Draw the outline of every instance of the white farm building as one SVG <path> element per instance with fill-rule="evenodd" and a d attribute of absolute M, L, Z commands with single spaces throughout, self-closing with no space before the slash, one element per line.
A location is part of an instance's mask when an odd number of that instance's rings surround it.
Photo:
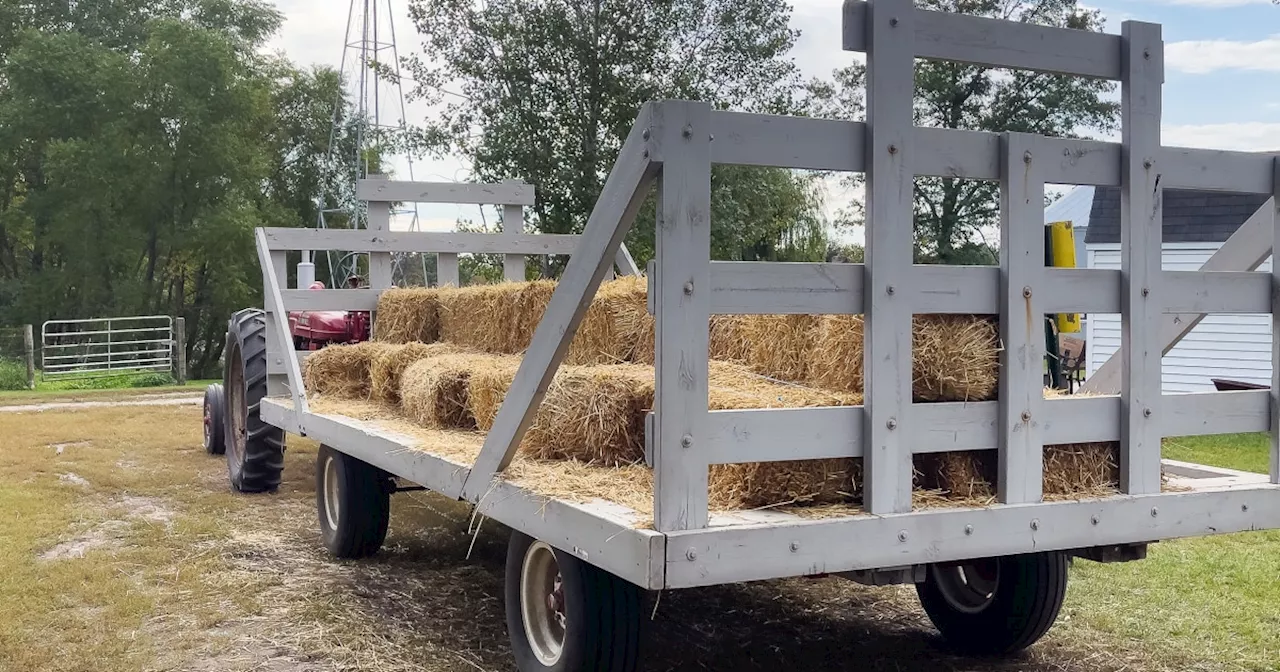
<path fill-rule="evenodd" d="M 1271 327 L 1269 315 L 1210 315 L 1201 322 L 1163 358 L 1163 387 L 1165 393 L 1212 391 L 1214 378 L 1269 385 L 1271 374 Z M 1163 212 L 1163 270 L 1190 271 L 1198 270 L 1240 226 L 1268 200 L 1263 196 L 1212 192 L 1165 190 Z M 1046 221 L 1072 220 L 1076 227 L 1084 229 L 1084 261 L 1089 268 L 1120 269 L 1120 193 L 1118 188 L 1091 187 L 1087 220 L 1076 222 L 1083 212 L 1080 195 L 1065 205 L 1073 205 L 1069 216 L 1052 216 L 1046 210 Z M 1084 328 L 1086 340 L 1086 376 L 1091 375 L 1118 350 L 1120 339 L 1119 315 L 1089 315 Z M 1270 258 L 1258 270 L 1271 271 Z M 1068 201 L 1074 192 L 1058 202 Z"/>

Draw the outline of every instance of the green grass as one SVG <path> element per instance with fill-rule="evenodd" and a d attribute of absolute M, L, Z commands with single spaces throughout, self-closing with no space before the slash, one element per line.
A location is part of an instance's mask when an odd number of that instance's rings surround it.
<path fill-rule="evenodd" d="M 1267 473 L 1269 469 L 1270 438 L 1266 433 L 1249 433 L 1247 434 L 1234 434 L 1169 438 L 1163 442 L 1163 456 L 1169 459 L 1260 473 Z"/>

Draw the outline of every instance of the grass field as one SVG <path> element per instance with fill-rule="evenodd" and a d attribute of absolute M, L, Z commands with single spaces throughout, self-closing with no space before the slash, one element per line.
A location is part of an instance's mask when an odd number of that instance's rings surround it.
<path fill-rule="evenodd" d="M 376 560 L 334 563 L 318 547 L 312 475 L 315 444 L 290 436 L 284 485 L 276 496 L 233 496 L 226 487 L 225 464 L 201 451 L 197 407 L 121 407 L 0 415 L 0 569 L 0 671 L 219 671 L 322 672 L 342 670 L 510 671 L 501 596 L 506 530 L 487 520 L 472 543 L 465 507 L 422 492 L 396 495 L 388 547 Z M 956 671 L 1280 670 L 1280 533 L 1266 532 L 1156 544 L 1145 562 L 1121 566 L 1075 562 L 1066 608 L 1051 635 L 1027 654 L 1003 661 L 962 659 L 946 651 L 921 613 L 911 588 L 868 588 L 838 579 L 796 579 L 666 593 L 648 607 L 647 670 Z M 1238 467 L 1265 465 L 1266 442 L 1246 435 L 1215 443 L 1203 440 L 1169 442 L 1170 456 Z"/>
<path fill-rule="evenodd" d="M 56 387 L 40 389 L 33 391 L 22 391 L 0 390 L 0 406 L 13 405 L 25 405 L 69 401 L 94 401 L 165 394 L 190 393 L 193 397 L 202 394 L 206 386 L 221 380 L 195 380 L 181 386 L 175 385 L 136 388 L 126 387 L 121 388 L 69 390 Z"/>

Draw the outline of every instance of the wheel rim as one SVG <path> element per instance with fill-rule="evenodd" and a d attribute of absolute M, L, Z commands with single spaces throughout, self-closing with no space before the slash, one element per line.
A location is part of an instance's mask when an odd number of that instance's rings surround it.
<path fill-rule="evenodd" d="M 995 597 L 1000 575 L 1000 563 L 992 558 L 967 562 L 931 566 L 932 577 L 949 606 L 960 612 L 973 614 L 981 612 L 991 604 Z"/>
<path fill-rule="evenodd" d="M 245 387 L 243 362 L 238 349 L 229 357 L 227 383 L 225 390 L 226 406 L 225 413 L 229 423 L 229 434 L 224 438 L 229 464 L 240 465 L 243 461 L 243 455 L 247 438 L 247 405 L 245 397 Z"/>
<path fill-rule="evenodd" d="M 557 663 L 563 653 L 566 621 L 562 580 L 553 549 L 543 542 L 534 542 L 525 554 L 520 577 L 521 614 L 527 640 L 533 653 L 544 666 L 551 666 Z"/>
<path fill-rule="evenodd" d="M 337 529 L 339 523 L 340 509 L 340 502 L 338 496 L 338 478 L 336 461 L 332 456 L 328 456 L 325 461 L 323 472 L 323 484 L 325 516 L 330 529 Z"/>

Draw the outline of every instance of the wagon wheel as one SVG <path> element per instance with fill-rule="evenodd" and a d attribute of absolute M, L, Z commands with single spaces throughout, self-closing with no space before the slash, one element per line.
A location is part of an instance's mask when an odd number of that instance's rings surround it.
<path fill-rule="evenodd" d="M 350 559 L 369 557 L 377 553 L 385 539 L 389 525 L 390 493 L 394 489 L 387 474 L 374 466 L 335 450 L 326 445 L 321 445 L 317 457 L 316 480 L 316 499 L 319 524 L 324 545 L 336 557 Z"/>

